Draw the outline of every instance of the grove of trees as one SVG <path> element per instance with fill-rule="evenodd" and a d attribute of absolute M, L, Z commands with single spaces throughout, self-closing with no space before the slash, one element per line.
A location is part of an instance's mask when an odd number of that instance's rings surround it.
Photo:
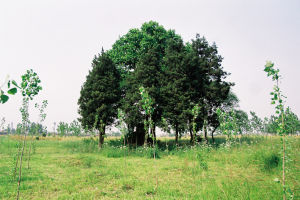
<path fill-rule="evenodd" d="M 80 121 L 83 127 L 93 130 L 99 130 L 99 147 L 103 143 L 106 127 L 119 122 L 117 115 L 119 109 L 124 113 L 123 120 L 127 127 L 126 141 L 131 144 L 142 145 L 147 142 L 148 137 L 156 141 L 156 127 L 166 130 L 172 129 L 175 134 L 176 143 L 182 134 L 189 133 L 191 138 L 191 142 L 195 142 L 196 136 L 193 132 L 199 133 L 201 131 L 207 143 L 209 134 L 213 135 L 220 125 L 216 111 L 220 109 L 226 112 L 234 112 L 238 133 L 253 131 L 257 133 L 262 132 L 273 132 L 276 127 L 274 116 L 269 119 L 261 120 L 253 111 L 249 120 L 247 113 L 237 109 L 239 100 L 230 88 L 235 84 L 225 80 L 229 74 L 222 67 L 222 58 L 219 54 L 215 43 L 211 44 L 203 37 L 198 34 L 190 42 L 184 43 L 182 38 L 173 30 L 167 30 L 155 21 L 145 22 L 140 28 L 131 29 L 117 40 L 108 51 L 103 51 L 95 57 L 92 63 L 92 68 L 83 84 L 78 102 L 79 106 Z M 145 113 L 139 89 L 143 87 L 152 100 L 151 107 L 153 111 L 150 115 Z M 152 124 L 150 134 L 146 134 L 144 123 L 150 119 Z M 289 110 L 288 115 L 295 124 L 299 122 L 296 116 Z M 199 110 L 196 116 L 192 109 L 196 106 Z M 291 131 L 300 130 L 293 125 Z"/>
<path fill-rule="evenodd" d="M 152 115 L 153 127 L 151 131 L 152 136 L 156 137 L 156 127 L 163 127 L 162 118 L 166 122 L 165 126 L 172 128 L 175 132 L 176 141 L 186 131 L 192 131 L 192 107 L 197 104 L 201 106 L 201 112 L 196 121 L 198 131 L 204 128 L 205 137 L 206 141 L 208 127 L 218 127 L 218 121 L 215 112 L 218 107 L 222 106 L 228 96 L 232 83 L 225 81 L 228 73 L 224 71 L 221 64 L 222 58 L 218 53 L 216 44 L 210 45 L 205 38 L 197 34 L 195 39 L 185 44 L 180 35 L 176 34 L 174 30 L 167 30 L 156 22 L 151 21 L 143 24 L 140 29 L 132 29 L 114 43 L 111 49 L 96 56 L 93 61 L 92 68 L 81 90 L 81 94 L 78 104 L 81 124 L 91 129 L 96 126 L 100 133 L 99 144 L 103 142 L 102 136 L 105 132 L 106 127 L 117 121 L 117 107 L 125 113 L 125 120 L 128 130 L 127 138 L 129 143 L 137 142 L 140 146 L 146 141 L 143 121 L 148 119 L 142 108 L 139 88 L 144 87 L 153 101 L 153 107 L 154 111 Z"/>

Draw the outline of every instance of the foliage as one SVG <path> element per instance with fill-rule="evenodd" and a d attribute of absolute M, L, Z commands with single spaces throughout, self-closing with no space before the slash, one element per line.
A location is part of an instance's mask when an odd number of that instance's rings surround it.
<path fill-rule="evenodd" d="M 27 70 L 25 74 L 21 76 L 22 80 L 20 88 L 23 97 L 22 106 L 20 109 L 20 111 L 22 115 L 22 132 L 24 136 L 23 139 L 22 149 L 20 157 L 19 168 L 18 188 L 17 189 L 17 200 L 19 199 L 20 192 L 20 188 L 22 177 L 22 164 L 24 152 L 26 144 L 26 137 L 28 133 L 27 131 L 29 124 L 29 109 L 28 111 L 29 106 L 29 102 L 39 93 L 42 88 L 40 85 L 41 81 L 36 73 L 31 69 Z M 28 160 L 28 170 L 29 168 L 29 158 Z M 31 147 L 30 145 L 29 156 L 30 154 Z"/>
<path fill-rule="evenodd" d="M 168 124 L 175 132 L 175 136 L 177 142 L 178 140 L 179 134 L 183 132 L 185 128 L 186 118 L 186 114 L 189 110 L 189 103 L 190 105 L 188 90 L 189 92 L 188 84 L 188 80 L 185 68 L 185 52 L 185 48 L 183 42 L 181 38 L 178 37 L 173 39 L 169 39 L 167 42 L 167 46 L 163 60 L 163 67 L 162 72 L 161 85 L 162 85 L 160 90 L 162 98 L 162 105 L 163 113 L 162 115 Z"/>
<path fill-rule="evenodd" d="M 285 116 L 284 120 L 286 132 L 288 134 L 296 134 L 300 132 L 300 121 L 295 113 L 294 114 L 288 106 L 285 111 Z M 277 132 L 278 126 L 278 121 L 280 121 L 280 116 L 272 115 L 271 114 L 270 118 L 265 118 L 264 121 L 265 132 L 270 133 L 276 134 Z"/>
<path fill-rule="evenodd" d="M 217 114 L 219 118 L 220 126 L 220 130 L 222 133 L 222 134 L 226 135 L 226 137 L 228 144 L 230 144 L 233 136 L 239 135 L 238 134 L 239 129 L 238 126 L 237 121 L 236 114 L 235 110 L 232 110 L 229 112 L 222 111 L 221 109 L 217 109 Z"/>
<path fill-rule="evenodd" d="M 197 129 L 197 125 L 196 121 L 199 115 L 201 107 L 197 104 L 193 107 L 192 112 L 193 118 L 192 125 L 193 129 L 192 129 L 193 131 L 192 144 L 195 144 L 196 136 Z"/>
<path fill-rule="evenodd" d="M 80 124 L 77 120 L 73 120 L 69 125 L 69 131 L 71 135 L 75 136 L 79 136 L 81 134 L 82 130 L 82 128 Z"/>
<path fill-rule="evenodd" d="M 17 93 L 17 89 L 20 88 L 14 80 L 9 80 L 9 79 L 8 75 L 5 81 L 0 87 L 0 103 L 3 104 L 7 102 L 9 98 L 9 96 L 3 91 L 3 87 L 7 84 L 7 94 L 11 95 L 15 95 Z M 10 86 L 15 85 L 12 87 Z"/>
<path fill-rule="evenodd" d="M 286 133 L 291 134 L 295 134 L 300 132 L 300 121 L 298 117 L 295 113 L 294 114 L 288 106 L 285 111 L 285 116 L 284 120 L 285 125 Z"/>
<path fill-rule="evenodd" d="M 57 131 L 58 135 L 63 136 L 67 136 L 69 132 L 69 124 L 65 122 L 59 122 L 57 127 Z"/>
<path fill-rule="evenodd" d="M 130 135 L 134 134 L 138 137 L 142 137 L 146 134 L 140 131 L 141 123 L 144 119 L 140 102 L 139 87 L 142 86 L 147 90 L 153 101 L 153 106 L 154 110 L 152 116 L 154 132 L 156 126 L 162 126 L 167 129 L 173 128 L 177 139 L 181 135 L 187 130 L 192 130 L 192 116 L 191 112 L 193 105 L 200 104 L 202 109 L 197 119 L 197 132 L 206 121 L 208 125 L 216 128 L 218 124 L 217 116 L 215 111 L 227 98 L 229 89 L 232 84 L 224 81 L 228 74 L 222 69 L 221 64 L 222 58 L 218 53 L 216 45 L 209 45 L 206 39 L 197 34 L 196 39 L 185 45 L 179 35 L 173 30 L 167 30 L 156 22 L 151 21 L 143 24 L 140 29 L 132 29 L 126 34 L 117 40 L 108 54 L 116 65 L 121 75 L 121 85 L 122 95 L 120 108 L 126 113 L 125 120 Z"/>
<path fill-rule="evenodd" d="M 80 96 L 78 101 L 79 107 L 79 113 L 81 117 L 79 120 L 84 128 L 87 126 L 90 130 L 95 126 L 99 131 L 99 148 L 103 142 L 105 133 L 105 127 L 111 125 L 115 120 L 117 116 L 117 112 L 119 101 L 121 97 L 120 84 L 120 75 L 114 64 L 107 54 L 102 50 L 102 53 L 95 57 L 92 63 L 92 69 L 87 76 L 86 80 L 81 89 Z M 98 120 L 95 121 L 96 116 L 98 116 Z"/>
<path fill-rule="evenodd" d="M 119 119 L 117 126 L 118 130 L 119 129 L 123 136 L 124 136 L 128 135 L 129 131 L 128 133 L 128 128 L 126 127 L 125 118 L 125 113 L 120 109 L 118 109 L 118 121 Z"/>
<path fill-rule="evenodd" d="M 252 132 L 253 131 L 257 133 L 260 133 L 264 131 L 264 129 L 263 120 L 257 116 L 255 112 L 251 111 L 250 112 L 251 117 L 250 122 L 252 128 Z"/>
<path fill-rule="evenodd" d="M 239 110 L 235 109 L 235 113 L 238 130 L 238 133 L 241 134 L 250 132 L 252 128 L 251 125 L 251 123 L 248 117 L 248 115 L 245 111 L 241 110 Z"/>
<path fill-rule="evenodd" d="M 145 114 L 144 125 L 146 133 L 145 141 L 145 145 L 149 135 L 150 138 L 151 136 L 154 141 L 154 136 L 152 132 L 151 134 L 151 131 L 153 127 L 153 119 L 152 121 L 154 109 L 153 106 L 153 101 L 149 94 L 145 89 L 143 86 L 139 88 L 141 97 L 141 102 L 143 110 Z"/>
<path fill-rule="evenodd" d="M 282 95 L 282 92 L 279 86 L 279 80 L 281 76 L 279 74 L 279 69 L 275 69 L 274 67 L 274 63 L 268 61 L 265 66 L 265 67 L 264 71 L 267 72 L 267 77 L 271 76 L 272 80 L 275 81 L 275 85 L 273 87 L 273 91 L 270 93 L 272 97 L 271 100 L 271 104 L 275 105 L 275 110 L 277 117 L 278 117 L 276 121 L 278 126 L 276 131 L 279 136 L 281 136 L 282 146 L 282 177 L 283 195 L 283 199 L 285 200 L 290 189 L 287 190 L 288 186 L 286 184 L 286 163 L 288 158 L 287 157 L 287 146 L 289 150 L 289 148 L 286 137 L 287 130 L 285 126 L 285 120 L 286 116 L 284 108 L 284 104 L 283 99 L 286 97 Z"/>

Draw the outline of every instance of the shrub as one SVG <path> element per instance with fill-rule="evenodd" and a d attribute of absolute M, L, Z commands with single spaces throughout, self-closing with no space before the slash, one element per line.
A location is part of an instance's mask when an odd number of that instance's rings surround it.
<path fill-rule="evenodd" d="M 154 158 L 154 154 L 155 156 L 155 158 L 158 159 L 160 158 L 158 151 L 158 149 L 149 148 L 147 151 L 147 154 L 146 154 L 148 158 Z"/>
<path fill-rule="evenodd" d="M 281 158 L 279 157 L 280 156 L 274 153 L 273 153 L 270 155 L 265 156 L 263 162 L 264 160 L 264 169 L 268 171 L 270 171 L 270 170 L 278 167 L 281 160 Z"/>

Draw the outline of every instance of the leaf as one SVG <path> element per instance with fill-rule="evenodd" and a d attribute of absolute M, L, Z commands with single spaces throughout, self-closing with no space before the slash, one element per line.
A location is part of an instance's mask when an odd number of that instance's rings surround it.
<path fill-rule="evenodd" d="M 10 79 L 7 84 L 8 88 L 10 88 Z"/>
<path fill-rule="evenodd" d="M 9 90 L 8 89 L 7 93 L 13 95 L 17 93 L 17 88 L 13 88 Z"/>
<path fill-rule="evenodd" d="M 17 81 L 12 80 L 12 84 L 19 88 L 20 88 L 16 82 Z"/>
<path fill-rule="evenodd" d="M 0 98 L 1 98 L 1 102 L 4 103 L 6 103 L 8 101 L 9 97 L 6 95 L 2 94 Z"/>

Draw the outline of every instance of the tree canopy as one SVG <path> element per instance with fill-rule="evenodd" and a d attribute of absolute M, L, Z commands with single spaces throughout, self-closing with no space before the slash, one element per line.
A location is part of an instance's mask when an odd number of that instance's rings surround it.
<path fill-rule="evenodd" d="M 110 125 L 114 122 L 117 115 L 117 111 L 119 102 L 121 97 L 120 82 L 120 75 L 115 65 L 112 61 L 107 54 L 102 51 L 102 53 L 95 57 L 92 63 L 92 69 L 87 76 L 85 81 L 81 89 L 80 96 L 78 101 L 79 107 L 79 113 L 81 116 L 80 121 L 84 127 L 88 127 L 90 129 L 95 128 L 99 130 L 99 147 L 103 142 L 103 136 L 105 133 L 105 127 Z"/>
<path fill-rule="evenodd" d="M 96 113 L 106 126 L 113 123 L 116 116 L 116 106 L 124 112 L 124 120 L 127 125 L 129 141 L 134 141 L 141 145 L 145 140 L 145 133 L 143 122 L 148 116 L 143 112 L 139 88 L 143 87 L 153 101 L 153 113 L 151 117 L 153 124 L 151 132 L 155 135 L 155 127 L 170 127 L 176 132 L 176 142 L 181 134 L 187 131 L 191 131 L 193 117 L 192 110 L 195 105 L 199 105 L 201 109 L 196 120 L 197 132 L 203 128 L 207 139 L 207 127 L 218 127 L 218 121 L 216 113 L 217 108 L 231 101 L 228 96 L 232 83 L 224 81 L 229 74 L 223 70 L 221 63 L 223 58 L 219 55 L 215 44 L 210 45 L 206 39 L 198 34 L 191 42 L 184 43 L 180 35 L 176 34 L 174 30 L 167 30 L 156 22 L 152 21 L 144 23 L 140 28 L 131 29 L 113 44 L 111 49 L 95 58 L 93 62 L 93 69 L 83 86 L 79 101 L 82 126 L 93 126 Z"/>

